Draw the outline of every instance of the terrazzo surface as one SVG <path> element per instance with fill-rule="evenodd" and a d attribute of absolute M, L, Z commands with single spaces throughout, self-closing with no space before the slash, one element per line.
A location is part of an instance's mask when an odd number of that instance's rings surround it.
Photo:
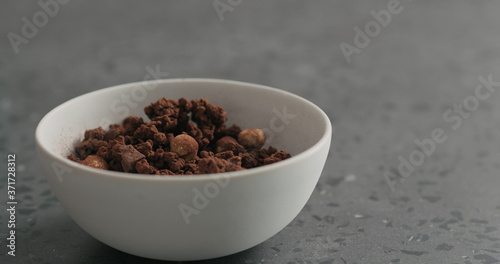
<path fill-rule="evenodd" d="M 334 127 L 331 149 L 320 179 L 306 206 L 286 228 L 260 245 L 227 257 L 193 263 L 305 263 L 338 264 L 371 263 L 500 263 L 500 92 L 495 92 L 500 86 L 500 1 L 426 1 L 422 0 L 332 1 L 134 1 L 21 1 L 7 0 L 0 9 L 0 165 L 0 263 L 161 263 L 120 252 L 89 236 L 68 215 L 50 189 L 35 152 L 34 131 L 41 118 L 54 107 L 79 95 L 113 85 L 144 80 L 148 68 L 159 68 L 169 78 L 195 77 L 228 79 L 267 85 L 292 92 L 315 103 L 327 113 Z M 16 154 L 16 257 L 9 255 L 7 160 L 7 154 Z M 50 2 L 52 6 L 46 9 L 42 6 Z"/>

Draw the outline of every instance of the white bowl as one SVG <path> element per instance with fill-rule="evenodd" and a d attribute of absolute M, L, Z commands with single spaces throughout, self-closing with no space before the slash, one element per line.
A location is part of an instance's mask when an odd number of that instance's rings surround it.
<path fill-rule="evenodd" d="M 134 255 L 161 260 L 198 260 L 220 257 L 248 249 L 268 239 L 280 231 L 296 217 L 308 200 L 319 178 L 325 163 L 330 146 L 331 134 L 331 124 L 326 114 L 311 102 L 285 91 L 260 85 L 225 80 L 205 79 L 171 79 L 126 84 L 99 90 L 80 96 L 62 104 L 51 111 L 41 120 L 36 130 L 37 153 L 53 192 L 75 222 L 93 237 L 114 248 Z M 227 112 L 228 125 L 236 124 L 243 128 L 263 128 L 268 136 L 267 144 L 291 153 L 292 158 L 269 165 L 230 173 L 187 176 L 152 176 L 100 170 L 84 166 L 66 159 L 77 142 L 82 141 L 84 130 L 121 122 L 126 116 L 133 115 L 140 116 L 148 120 L 143 111 L 144 107 L 162 97 L 177 99 L 182 96 L 190 99 L 207 98 L 211 103 L 222 106 Z"/>

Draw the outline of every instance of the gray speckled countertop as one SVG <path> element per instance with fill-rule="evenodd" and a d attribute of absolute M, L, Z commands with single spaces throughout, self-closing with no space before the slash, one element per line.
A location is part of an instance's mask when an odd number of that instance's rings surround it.
<path fill-rule="evenodd" d="M 108 86 L 142 80 L 147 73 L 146 68 L 158 66 L 172 78 L 201 77 L 231 79 L 274 86 L 302 96 L 318 105 L 330 116 L 334 129 L 332 147 L 321 178 L 311 198 L 300 214 L 281 232 L 258 246 L 232 256 L 199 263 L 349 263 L 500 263 L 500 92 L 494 92 L 500 85 L 500 1 L 429 1 L 421 0 L 334 1 L 179 1 L 66 1 L 41 0 L 42 3 L 58 3 L 45 11 L 36 1 L 3 1 L 0 11 L 0 182 L 0 263 L 157 263 L 117 251 L 90 237 L 72 221 L 50 190 L 34 151 L 34 129 L 45 113 L 70 98 Z M 16 257 L 7 256 L 7 153 L 16 153 L 17 174 Z M 23 25 L 36 19 L 35 31 Z"/>

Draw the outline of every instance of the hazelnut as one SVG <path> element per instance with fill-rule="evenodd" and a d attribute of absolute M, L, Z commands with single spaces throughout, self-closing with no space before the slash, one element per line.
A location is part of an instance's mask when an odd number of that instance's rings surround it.
<path fill-rule="evenodd" d="M 94 155 L 90 155 L 80 163 L 83 164 L 83 165 L 99 169 L 107 170 L 108 169 L 108 165 L 106 161 L 102 158 L 98 156 Z"/>
<path fill-rule="evenodd" d="M 256 148 L 256 149 L 260 148 L 264 145 L 266 138 L 264 131 L 260 129 L 246 129 L 241 131 L 238 135 L 238 142 L 242 145 L 248 148 Z"/>
<path fill-rule="evenodd" d="M 229 136 L 225 136 L 218 140 L 215 145 L 215 153 L 218 153 L 230 150 L 234 150 L 239 144 L 238 143 L 233 137 Z"/>
<path fill-rule="evenodd" d="M 194 138 L 186 134 L 181 134 L 177 136 L 173 138 L 173 139 L 170 143 L 170 147 L 171 151 L 176 153 L 178 155 L 186 160 L 191 160 L 195 158 L 197 154 L 198 148 L 198 144 Z"/>

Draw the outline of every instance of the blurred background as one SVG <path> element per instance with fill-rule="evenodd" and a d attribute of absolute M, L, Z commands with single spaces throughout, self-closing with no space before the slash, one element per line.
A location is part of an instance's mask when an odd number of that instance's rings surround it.
<path fill-rule="evenodd" d="M 1 167 L 6 168 L 7 153 L 15 153 L 17 157 L 18 232 L 16 257 L 6 256 L 7 216 L 6 210 L 7 174 L 2 172 L 0 185 L 1 263 L 132 263 L 149 261 L 114 250 L 90 237 L 69 218 L 46 182 L 34 150 L 34 131 L 41 118 L 54 107 L 76 96 L 105 87 L 143 80 L 148 67 L 158 69 L 170 78 L 196 77 L 229 79 L 266 85 L 289 91 L 308 99 L 323 109 L 331 119 L 334 129 L 331 151 L 319 183 L 308 204 L 292 223 L 273 238 L 249 250 L 227 257 L 202 263 L 500 263 L 500 135 L 500 93 L 495 91 L 475 105 L 471 105 L 481 78 L 489 80 L 493 88 L 500 87 L 500 60 L 500 1 L 431 1 L 423 0 L 329 1 L 250 1 L 246 0 L 184 1 L 93 1 L 59 0 L 22 1 L 6 0 L 0 9 L 0 140 Z M 412 151 L 420 149 L 413 141 L 429 138 L 435 128 L 441 128 L 447 137 L 408 178 L 397 174 L 401 156 L 408 161 Z M 459 121 L 446 121 L 445 114 L 461 121 L 457 129 L 451 127 Z"/>

